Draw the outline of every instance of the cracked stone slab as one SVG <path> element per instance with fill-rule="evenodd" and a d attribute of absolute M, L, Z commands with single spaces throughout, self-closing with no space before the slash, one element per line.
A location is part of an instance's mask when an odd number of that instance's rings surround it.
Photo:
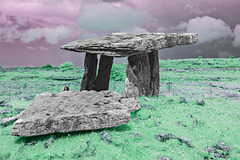
<path fill-rule="evenodd" d="M 124 99 L 120 94 L 113 92 L 107 91 L 103 91 L 99 92 L 92 90 L 90 91 L 84 90 L 82 91 L 67 91 L 61 92 L 55 95 L 50 93 L 45 93 L 37 95 L 30 105 L 24 111 L 19 114 L 18 119 L 13 125 L 12 132 L 12 136 L 34 136 L 47 134 L 61 132 L 69 132 L 81 130 L 90 130 L 104 128 L 109 128 L 114 127 L 125 124 L 129 122 L 131 118 L 130 112 L 141 108 L 140 107 L 138 100 L 133 98 L 129 99 Z"/>
<path fill-rule="evenodd" d="M 85 52 L 95 54 L 99 54 L 107 56 L 118 57 L 126 57 L 138 54 L 147 53 L 153 52 L 153 51 L 165 48 L 173 47 L 179 45 L 185 45 L 197 43 L 198 39 L 198 34 L 194 33 L 146 33 L 142 34 L 120 33 L 111 33 L 106 36 L 89 39 L 73 41 L 65 45 L 61 46 L 61 49 L 73 51 L 78 52 Z"/>

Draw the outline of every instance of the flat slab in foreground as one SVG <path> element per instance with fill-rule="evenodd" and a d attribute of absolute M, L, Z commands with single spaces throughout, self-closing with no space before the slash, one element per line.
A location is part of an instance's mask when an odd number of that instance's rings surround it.
<path fill-rule="evenodd" d="M 83 90 L 85 91 L 65 91 L 60 93 L 56 95 L 49 93 L 38 94 L 31 104 L 24 111 L 19 114 L 19 118 L 13 125 L 12 132 L 12 136 L 34 136 L 47 134 L 59 132 L 69 132 L 81 130 L 91 130 L 95 129 L 115 127 L 129 122 L 131 118 L 130 112 L 140 109 L 139 101 L 135 98 L 123 98 L 120 94 L 107 91 L 103 91 L 99 92 L 93 90 L 89 91 Z"/>

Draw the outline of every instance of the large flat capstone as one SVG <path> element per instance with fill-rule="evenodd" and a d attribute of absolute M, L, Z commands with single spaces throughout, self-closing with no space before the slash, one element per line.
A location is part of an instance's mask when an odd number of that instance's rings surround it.
<path fill-rule="evenodd" d="M 13 125 L 12 132 L 12 136 L 34 136 L 47 134 L 59 132 L 69 132 L 81 130 L 91 130 L 95 129 L 115 127 L 129 122 L 131 118 L 130 112 L 140 109 L 139 101 L 135 98 L 123 98 L 120 94 L 113 92 L 107 91 L 103 91 L 99 92 L 92 90 L 90 91 L 84 90 L 82 91 L 65 91 L 55 95 L 50 93 L 45 93 L 37 95 L 30 105 L 24 111 L 19 114 L 18 119 Z"/>
<path fill-rule="evenodd" d="M 60 47 L 62 49 L 79 52 L 85 52 L 95 54 L 99 54 L 107 56 L 118 57 L 126 57 L 138 54 L 146 53 L 150 53 L 156 50 L 167 48 L 179 45 L 184 45 L 196 43 L 198 40 L 198 35 L 195 33 L 148 33 L 142 34 L 120 33 L 112 33 L 105 36 L 96 38 L 81 40 L 74 41 Z"/>

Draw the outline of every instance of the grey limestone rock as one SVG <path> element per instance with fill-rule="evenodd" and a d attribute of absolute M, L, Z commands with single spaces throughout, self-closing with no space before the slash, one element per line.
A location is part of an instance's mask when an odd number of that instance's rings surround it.
<path fill-rule="evenodd" d="M 110 78 L 111 70 L 113 62 L 113 57 L 106 56 L 102 55 L 100 59 L 98 74 L 95 80 L 94 86 L 94 90 L 99 91 L 104 90 L 108 90 L 109 86 L 109 82 Z"/>
<path fill-rule="evenodd" d="M 138 96 L 139 94 L 139 90 L 134 83 L 129 81 L 128 77 L 126 77 L 125 80 L 125 87 L 123 91 L 123 96 L 127 98 L 134 97 Z"/>
<path fill-rule="evenodd" d="M 193 127 L 196 127 L 198 123 L 198 119 L 194 118 L 193 125 Z"/>
<path fill-rule="evenodd" d="M 96 77 L 97 63 L 98 62 L 97 55 L 88 53 L 86 53 L 84 63 L 85 72 L 82 79 L 81 86 L 81 90 L 80 88 L 81 92 L 83 90 L 91 90 L 93 89 Z"/>
<path fill-rule="evenodd" d="M 44 145 L 45 148 L 47 149 L 55 140 L 54 136 L 53 136 L 51 137 L 50 137 Z"/>
<path fill-rule="evenodd" d="M 230 152 L 231 151 L 231 147 L 230 147 L 226 145 L 220 140 L 219 139 L 218 145 L 217 143 L 216 148 L 222 150 L 226 152 Z"/>
<path fill-rule="evenodd" d="M 130 112 L 140 108 L 138 101 L 134 99 L 130 99 L 131 102 L 127 103 L 127 99 L 120 101 L 123 97 L 119 94 L 108 91 L 104 91 L 98 92 L 93 90 L 89 91 L 83 90 L 85 91 L 65 91 L 58 94 L 54 95 L 50 93 L 45 93 L 37 95 L 33 101 L 24 111 L 19 114 L 18 119 L 13 125 L 12 132 L 12 136 L 32 136 L 41 135 L 60 132 L 69 132 L 81 130 L 92 130 L 96 129 L 105 128 L 115 127 L 129 122 L 131 118 Z"/>
<path fill-rule="evenodd" d="M 186 144 L 191 148 L 193 148 L 192 144 L 190 142 L 187 138 L 183 137 L 179 137 L 176 139 L 178 139 L 180 143 L 185 143 Z"/>
<path fill-rule="evenodd" d="M 68 85 L 64 85 L 64 86 L 61 91 L 69 91 L 69 86 Z"/>
<path fill-rule="evenodd" d="M 155 138 L 161 142 L 166 142 L 168 140 L 177 138 L 176 137 L 176 136 L 172 134 L 168 133 L 169 134 L 159 134 L 155 135 Z"/>
<path fill-rule="evenodd" d="M 17 116 L 9 117 L 10 118 L 5 118 L 1 119 L 0 124 L 0 125 L 4 125 L 8 123 L 13 122 L 18 119 L 18 114 Z"/>
<path fill-rule="evenodd" d="M 133 97 L 129 98 L 123 98 L 119 101 L 128 108 L 130 112 L 132 112 L 136 110 L 139 110 L 141 107 L 137 98 L 136 97 Z"/>
<path fill-rule="evenodd" d="M 99 133 L 100 136 L 102 140 L 108 143 L 108 144 L 112 143 L 112 137 L 107 131 L 103 131 Z"/>
<path fill-rule="evenodd" d="M 184 45 L 196 43 L 198 40 L 198 35 L 194 33 L 148 33 L 142 34 L 120 33 L 113 33 L 107 35 L 107 36 L 89 39 L 74 41 L 62 46 L 61 45 L 61 49 L 79 52 L 86 52 L 94 54 L 99 54 L 107 56 L 120 57 L 125 57 L 143 53 L 149 53 L 155 50 L 172 47 L 179 45 Z"/>

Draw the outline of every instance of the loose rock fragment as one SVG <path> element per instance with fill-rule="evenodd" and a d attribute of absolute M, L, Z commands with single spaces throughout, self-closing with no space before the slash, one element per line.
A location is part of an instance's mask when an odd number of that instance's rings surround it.
<path fill-rule="evenodd" d="M 35 145 L 37 144 L 37 141 L 32 141 L 24 144 L 26 145 L 24 146 L 28 146 Z"/>
<path fill-rule="evenodd" d="M 44 145 L 45 148 L 47 149 L 55 140 L 55 139 L 52 135 L 52 137 L 48 139 L 48 140 Z"/>
<path fill-rule="evenodd" d="M 0 125 L 5 125 L 10 123 L 13 122 L 18 119 L 18 114 L 17 116 L 9 117 L 10 118 L 5 118 L 1 119 L 1 121 Z"/>
<path fill-rule="evenodd" d="M 62 92 L 65 91 L 69 91 L 69 87 L 70 86 L 66 85 L 62 88 Z"/>
<path fill-rule="evenodd" d="M 188 103 L 187 99 L 185 97 L 181 97 L 180 100 L 180 104 L 183 103 Z"/>
<path fill-rule="evenodd" d="M 231 151 L 231 147 L 230 147 L 226 145 L 220 140 L 219 139 L 218 145 L 217 143 L 216 148 L 222 150 L 226 152 L 230 152 Z"/>
<path fill-rule="evenodd" d="M 166 141 L 171 139 L 175 139 L 177 137 L 175 135 L 168 133 L 170 134 L 159 134 L 155 135 L 155 138 L 161 142 L 166 142 Z"/>
<path fill-rule="evenodd" d="M 196 127 L 198 123 L 198 120 L 195 118 L 194 117 L 193 127 Z"/>
<path fill-rule="evenodd" d="M 157 121 L 155 125 L 156 126 L 158 126 L 162 123 Z"/>
<path fill-rule="evenodd" d="M 192 118 L 194 117 L 190 114 L 186 115 L 190 118 Z"/>
<path fill-rule="evenodd" d="M 139 133 L 137 133 L 131 136 L 134 138 L 135 137 L 141 137 L 143 136 Z"/>
<path fill-rule="evenodd" d="M 176 139 L 178 139 L 180 143 L 184 143 L 188 145 L 189 147 L 193 148 L 192 144 L 190 142 L 187 138 L 183 137 L 179 137 Z"/>
<path fill-rule="evenodd" d="M 178 124 L 176 125 L 186 127 L 188 126 L 184 125 L 182 121 L 176 121 L 175 124 Z"/>
<path fill-rule="evenodd" d="M 112 137 L 107 131 L 103 131 L 98 134 L 101 136 L 101 139 L 109 144 L 110 143 L 112 143 L 112 139 L 111 141 Z"/>
<path fill-rule="evenodd" d="M 170 158 L 164 157 L 158 157 L 158 160 L 172 160 Z"/>
<path fill-rule="evenodd" d="M 205 101 L 201 99 L 197 99 L 196 104 L 199 105 L 204 106 L 205 105 Z"/>

